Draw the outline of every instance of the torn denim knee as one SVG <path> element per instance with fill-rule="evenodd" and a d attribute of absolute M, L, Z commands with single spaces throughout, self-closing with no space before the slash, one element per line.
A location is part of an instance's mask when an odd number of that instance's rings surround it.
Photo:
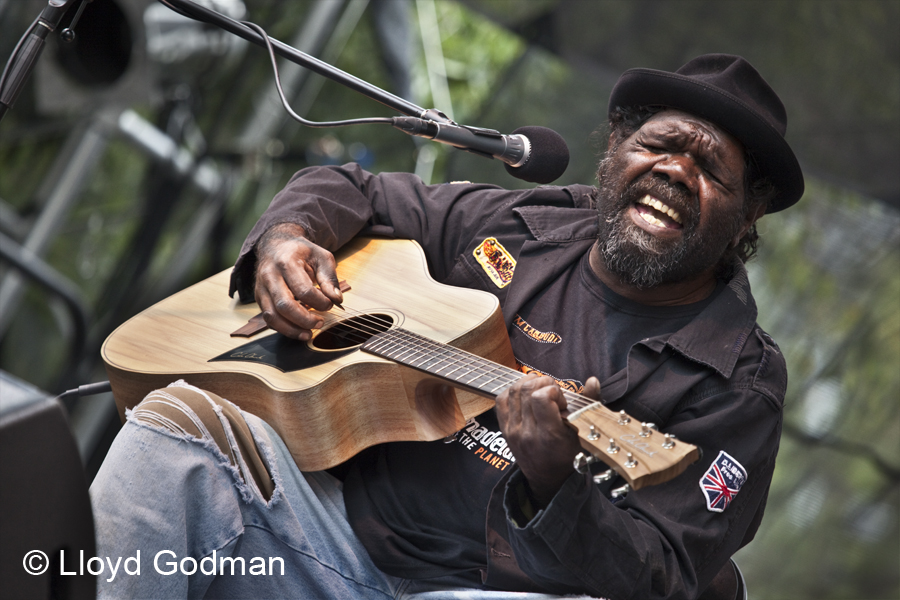
<path fill-rule="evenodd" d="M 260 498 L 270 507 L 276 502 L 277 475 L 273 451 L 268 446 L 264 432 L 246 419 L 247 415 L 231 403 L 215 395 L 190 385 L 180 380 L 163 389 L 153 391 L 138 405 L 126 413 L 129 420 L 137 425 L 148 427 L 168 435 L 200 444 L 216 456 L 220 463 L 231 471 L 243 499 L 249 503 L 255 496 Z"/>

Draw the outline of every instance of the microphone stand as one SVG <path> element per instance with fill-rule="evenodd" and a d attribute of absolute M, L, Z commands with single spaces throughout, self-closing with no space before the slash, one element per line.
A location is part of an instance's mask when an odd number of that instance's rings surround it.
<path fill-rule="evenodd" d="M 275 39 L 268 38 L 276 54 L 327 78 L 343 85 L 405 115 L 441 123 L 454 123 L 448 117 L 436 109 L 425 109 L 373 85 Z M 266 42 L 263 36 L 254 29 L 247 25 L 215 11 L 199 5 L 189 0 L 157 0 L 181 15 L 200 21 L 209 23 L 262 47 L 266 48 Z"/>

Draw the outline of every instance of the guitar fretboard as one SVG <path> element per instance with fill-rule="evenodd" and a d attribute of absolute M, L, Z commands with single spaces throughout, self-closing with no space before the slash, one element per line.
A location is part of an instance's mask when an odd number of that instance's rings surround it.
<path fill-rule="evenodd" d="M 521 372 L 480 357 L 476 355 L 436 341 L 402 328 L 393 328 L 372 337 L 360 347 L 364 351 L 430 374 L 454 384 L 492 397 L 496 397 L 525 375 Z M 588 398 L 563 390 L 571 411 L 581 409 L 596 402 Z"/>

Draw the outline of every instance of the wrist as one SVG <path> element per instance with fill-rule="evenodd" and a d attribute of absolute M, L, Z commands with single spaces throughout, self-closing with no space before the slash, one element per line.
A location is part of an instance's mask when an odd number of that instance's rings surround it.
<path fill-rule="evenodd" d="M 562 480 L 551 482 L 538 482 L 529 480 L 526 476 L 524 486 L 525 492 L 535 511 L 544 509 L 549 505 L 561 488 L 568 476 L 568 474 Z"/>
<path fill-rule="evenodd" d="M 282 242 L 293 240 L 305 240 L 310 241 L 304 227 L 295 223 L 287 222 L 274 225 L 265 231 L 256 242 L 254 252 L 258 260 L 272 253 L 278 246 Z"/>
<path fill-rule="evenodd" d="M 290 222 L 285 222 L 274 225 L 265 231 L 260 237 L 256 244 L 257 248 L 262 249 L 274 242 L 281 240 L 298 239 L 296 238 L 308 239 L 306 228 L 299 224 Z"/>

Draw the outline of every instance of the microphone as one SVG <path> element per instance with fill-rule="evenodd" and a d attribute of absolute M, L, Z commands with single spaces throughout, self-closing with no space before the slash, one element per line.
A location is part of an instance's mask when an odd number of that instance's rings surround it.
<path fill-rule="evenodd" d="M 438 122 L 412 117 L 393 117 L 392 126 L 408 134 L 426 138 L 453 146 L 463 150 L 489 158 L 495 158 L 505 163 L 506 170 L 515 177 L 532 183 L 547 184 L 560 177 L 567 168 L 569 157 L 567 145 L 559 134 L 548 128 L 536 126 L 528 126 L 517 129 L 510 135 L 504 135 L 492 130 L 444 122 Z"/>

